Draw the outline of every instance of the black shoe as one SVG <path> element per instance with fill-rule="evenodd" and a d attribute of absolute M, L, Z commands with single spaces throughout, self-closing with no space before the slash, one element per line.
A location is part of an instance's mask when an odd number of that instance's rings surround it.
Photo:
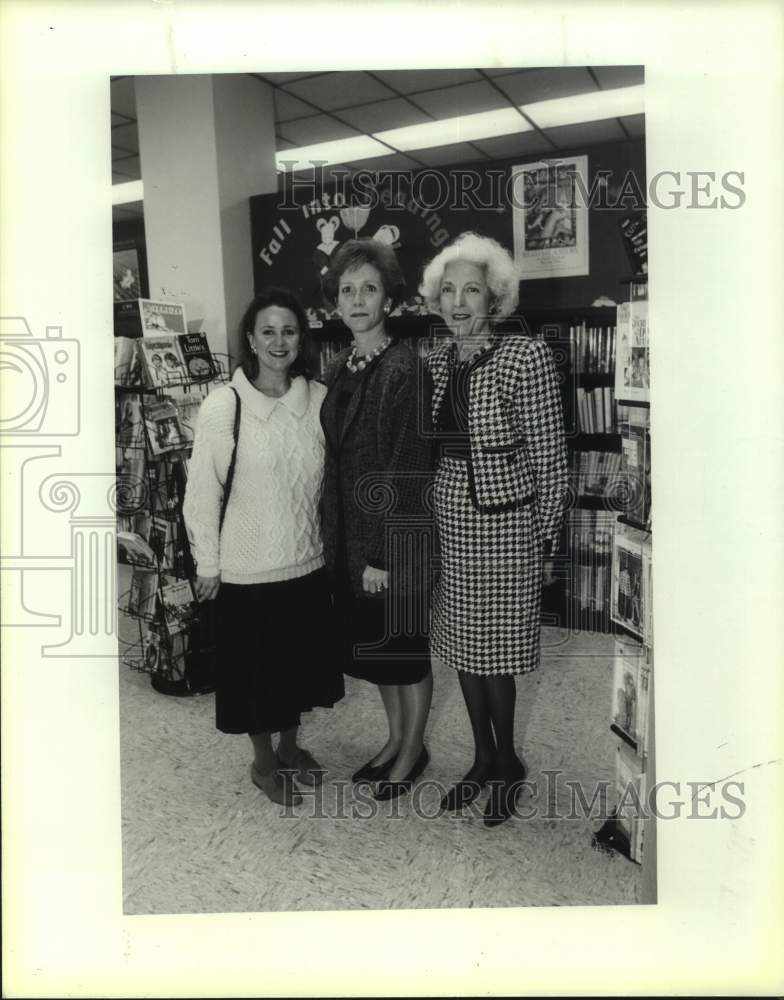
<path fill-rule="evenodd" d="M 357 783 L 369 783 L 378 781 L 384 779 L 388 774 L 397 759 L 397 754 L 392 758 L 386 762 L 376 766 L 369 762 L 364 765 L 352 775 L 352 782 Z"/>
<path fill-rule="evenodd" d="M 399 781 L 381 780 L 374 795 L 376 801 L 388 801 L 410 791 L 416 778 L 420 776 L 428 764 L 430 759 L 427 749 L 423 747 L 422 751 L 411 770 L 405 778 Z"/>
<path fill-rule="evenodd" d="M 519 796 L 522 790 L 525 778 L 521 777 L 509 782 L 501 780 L 491 782 L 491 793 L 484 812 L 484 825 L 489 828 L 497 826 L 509 819 L 514 813 Z"/>
<path fill-rule="evenodd" d="M 460 811 L 463 807 L 472 803 L 479 797 L 486 782 L 462 779 L 450 788 L 446 795 L 441 800 L 440 807 L 441 811 L 456 812 Z"/>

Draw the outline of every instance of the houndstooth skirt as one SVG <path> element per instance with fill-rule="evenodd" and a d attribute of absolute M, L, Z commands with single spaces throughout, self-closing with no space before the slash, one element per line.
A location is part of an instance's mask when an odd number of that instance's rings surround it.
<path fill-rule="evenodd" d="M 446 456 L 439 462 L 434 489 L 434 507 L 440 547 L 440 573 L 433 597 L 430 643 L 431 654 L 454 669 L 480 675 L 519 674 L 530 672 L 539 667 L 542 564 L 542 545 L 533 503 L 509 512 L 487 514 L 478 512 L 470 496 L 467 463 Z"/>

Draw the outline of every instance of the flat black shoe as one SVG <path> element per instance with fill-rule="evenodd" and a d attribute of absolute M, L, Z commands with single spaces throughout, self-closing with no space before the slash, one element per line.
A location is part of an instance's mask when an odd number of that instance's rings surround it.
<path fill-rule="evenodd" d="M 479 797 L 486 782 L 461 780 L 451 787 L 447 793 L 441 800 L 440 807 L 441 811 L 455 812 L 460 811 L 463 807 L 472 803 Z"/>
<path fill-rule="evenodd" d="M 524 778 L 521 777 L 510 782 L 500 781 L 491 782 L 491 793 L 484 812 L 484 825 L 489 828 L 497 826 L 506 821 L 514 814 L 517 802 L 523 787 Z"/>
<path fill-rule="evenodd" d="M 373 765 L 370 761 L 364 765 L 352 775 L 352 782 L 356 783 L 365 782 L 369 783 L 378 781 L 384 779 L 388 774 L 397 759 L 397 754 L 391 760 L 379 765 Z"/>
<path fill-rule="evenodd" d="M 398 797 L 410 791 L 416 778 L 420 776 L 430 761 L 428 750 L 424 747 L 411 770 L 405 778 L 399 781 L 381 780 L 374 795 L 374 799 L 378 801 L 387 801 Z"/>

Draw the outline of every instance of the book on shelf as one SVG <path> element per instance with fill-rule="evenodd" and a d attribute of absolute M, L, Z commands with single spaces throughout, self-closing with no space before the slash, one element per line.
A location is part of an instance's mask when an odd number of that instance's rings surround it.
<path fill-rule="evenodd" d="M 156 337 L 162 334 L 169 334 L 176 335 L 188 333 L 184 304 L 180 303 L 139 298 L 138 300 L 142 331 L 144 337 Z"/>
<path fill-rule="evenodd" d="M 150 520 L 147 541 L 155 556 L 156 561 L 160 569 L 170 571 L 173 567 L 172 551 L 173 547 L 173 524 L 169 519 L 152 516 Z"/>
<path fill-rule="evenodd" d="M 617 803 L 616 822 L 628 839 L 629 847 L 629 858 L 639 863 L 642 858 L 645 802 L 646 798 L 646 777 L 640 766 L 640 761 L 631 749 L 623 743 L 616 747 L 615 790 Z"/>
<path fill-rule="evenodd" d="M 615 433 L 615 422 L 613 414 L 613 391 L 611 387 L 606 386 L 592 389 L 577 387 L 576 394 L 578 413 L 578 427 L 584 433 Z"/>
<path fill-rule="evenodd" d="M 650 526 L 651 512 L 651 464 L 650 411 L 645 408 L 618 404 L 618 426 L 622 441 L 622 471 L 627 483 L 629 502 L 626 513 L 628 517 L 646 528 Z"/>
<path fill-rule="evenodd" d="M 648 403 L 650 396 L 650 372 L 649 349 L 648 310 L 647 299 L 634 299 L 619 304 L 617 308 L 617 352 L 615 372 L 615 398 L 620 401 L 635 403 Z"/>
<path fill-rule="evenodd" d="M 606 325 L 596 326 L 584 322 L 571 325 L 569 330 L 570 350 L 573 371 L 576 375 L 591 374 L 608 374 L 612 372 L 615 347 L 615 327 Z"/>
<path fill-rule="evenodd" d="M 638 756 L 643 756 L 644 734 L 643 720 L 647 712 L 647 662 L 643 645 L 630 639 L 623 640 L 615 639 L 612 717 L 613 725 L 627 737 L 629 741 L 635 744 Z"/>
<path fill-rule="evenodd" d="M 186 579 L 174 579 L 170 577 L 162 577 L 159 593 L 166 628 L 170 636 L 183 631 L 187 629 L 197 612 L 197 604 L 190 581 Z"/>
<path fill-rule="evenodd" d="M 207 381 L 215 376 L 215 366 L 206 336 L 203 332 L 181 334 L 178 338 L 178 344 L 185 372 L 186 378 L 196 381 Z"/>
<path fill-rule="evenodd" d="M 179 412 L 175 403 L 168 399 L 158 399 L 145 403 L 144 415 L 150 449 L 153 456 L 159 456 L 185 446 L 187 442 L 179 418 Z"/>
<path fill-rule="evenodd" d="M 618 452 L 590 450 L 592 451 L 573 451 L 572 456 L 572 469 L 578 496 L 605 496 L 616 481 L 621 470 L 621 456 Z"/>
<path fill-rule="evenodd" d="M 607 618 L 609 613 L 610 585 L 610 570 L 614 516 L 611 512 L 601 510 L 587 511 L 578 509 L 569 512 L 566 528 L 571 559 L 571 567 L 566 579 L 565 592 L 567 603 L 573 612 L 594 612 Z"/>
<path fill-rule="evenodd" d="M 644 617 L 646 613 L 646 604 L 650 600 L 649 585 L 645 578 L 643 561 L 646 553 L 650 553 L 650 535 L 646 532 L 640 531 L 618 522 L 615 526 L 613 538 L 611 618 L 640 639 L 644 639 Z"/>

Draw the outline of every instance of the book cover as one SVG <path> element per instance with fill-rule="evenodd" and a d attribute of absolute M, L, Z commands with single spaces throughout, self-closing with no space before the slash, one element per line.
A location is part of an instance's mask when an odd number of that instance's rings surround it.
<path fill-rule="evenodd" d="M 196 381 L 207 381 L 213 378 L 215 373 L 213 360 L 205 333 L 183 333 L 178 337 L 180 351 L 187 378 Z"/>
<path fill-rule="evenodd" d="M 178 349 L 177 338 L 173 335 L 149 337 L 138 340 L 138 350 L 141 356 L 145 381 L 148 386 L 155 388 L 181 384 L 185 381 L 185 371 Z"/>
<path fill-rule="evenodd" d="M 138 301 L 143 337 L 158 336 L 162 334 L 171 334 L 176 335 L 188 333 L 184 305 L 180 303 L 139 298 Z"/>
<path fill-rule="evenodd" d="M 158 577 L 156 572 L 135 567 L 133 571 L 129 593 L 127 608 L 129 614 L 149 621 L 153 620 L 155 613 L 155 600 L 157 592 Z"/>
<path fill-rule="evenodd" d="M 186 442 L 179 419 L 178 411 L 176 406 L 169 398 L 146 403 L 144 411 L 146 428 L 151 451 L 155 457 L 185 446 Z"/>
<path fill-rule="evenodd" d="M 190 582 L 186 579 L 173 579 L 168 577 L 163 579 L 159 594 L 165 622 L 168 632 L 172 635 L 184 631 L 193 619 L 196 611 L 196 600 Z"/>
<path fill-rule="evenodd" d="M 119 551 L 125 562 L 131 565 L 154 569 L 156 560 L 154 551 L 145 539 L 135 532 L 119 530 L 116 534 L 117 544 Z"/>
<path fill-rule="evenodd" d="M 117 446 L 122 449 L 143 449 L 145 444 L 144 427 L 144 418 L 141 397 L 122 394 L 125 398 L 120 398 L 120 416 L 117 431 Z"/>
<path fill-rule="evenodd" d="M 644 650 L 641 644 L 615 639 L 612 717 L 613 725 L 625 734 L 630 741 L 636 745 L 638 754 L 640 753 L 642 694 L 641 690 L 642 666 L 645 662 Z"/>
<path fill-rule="evenodd" d="M 146 474 L 146 463 L 144 454 L 141 450 L 128 449 L 122 451 L 121 465 L 117 473 L 116 505 L 118 513 L 133 514 L 139 511 L 148 500 L 148 490 Z"/>
<path fill-rule="evenodd" d="M 618 523 L 615 529 L 613 541 L 611 618 L 642 640 L 643 636 L 643 553 L 645 534 Z"/>

